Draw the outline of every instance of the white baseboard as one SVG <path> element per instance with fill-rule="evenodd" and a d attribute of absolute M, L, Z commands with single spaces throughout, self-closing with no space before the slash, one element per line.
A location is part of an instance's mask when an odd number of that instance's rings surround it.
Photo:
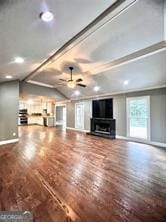
<path fill-rule="evenodd" d="M 117 135 L 116 136 L 117 139 L 121 139 L 130 141 L 135 142 L 142 143 L 150 145 L 159 146 L 157 147 L 162 147 L 166 148 L 166 143 L 157 142 L 153 141 L 149 141 L 138 139 L 131 138 Z M 76 128 L 66 127 L 66 129 L 71 130 L 82 132 L 88 132 L 90 131 L 77 129 Z"/>
<path fill-rule="evenodd" d="M 81 129 L 74 128 L 70 127 L 66 127 L 66 129 L 71 130 L 82 132 L 89 132 L 89 131 Z"/>
<path fill-rule="evenodd" d="M 15 139 L 8 140 L 2 141 L 0 141 L 0 145 L 5 145 L 6 144 L 18 142 L 20 140 L 17 138 Z"/>
<path fill-rule="evenodd" d="M 116 136 L 117 139 L 121 139 L 135 142 L 144 143 L 145 144 L 157 146 L 166 148 L 166 143 L 157 142 L 153 141 L 147 141 L 139 139 L 131 138 L 117 135 Z"/>

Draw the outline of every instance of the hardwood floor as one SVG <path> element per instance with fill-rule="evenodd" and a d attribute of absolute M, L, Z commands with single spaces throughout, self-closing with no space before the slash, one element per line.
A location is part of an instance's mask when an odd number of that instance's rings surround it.
<path fill-rule="evenodd" d="M 29 210 L 33 212 L 35 222 L 62 222 L 66 221 L 89 222 L 150 222 L 166 221 L 166 150 L 147 145 L 120 140 L 112 140 L 96 137 L 73 131 L 62 131 L 59 129 L 36 126 L 30 126 L 26 127 L 20 127 L 20 139 L 18 143 L 0 146 L 0 210 Z"/>

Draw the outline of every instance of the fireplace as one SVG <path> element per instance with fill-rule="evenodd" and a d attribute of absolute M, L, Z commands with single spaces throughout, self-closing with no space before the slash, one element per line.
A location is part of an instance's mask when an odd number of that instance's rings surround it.
<path fill-rule="evenodd" d="M 99 133 L 110 134 L 110 124 L 108 123 L 98 123 L 96 124 L 95 125 L 95 132 Z"/>
<path fill-rule="evenodd" d="M 115 138 L 115 119 L 101 118 L 91 118 L 91 130 L 90 134 L 92 135 L 96 135 L 105 137 L 110 138 Z"/>

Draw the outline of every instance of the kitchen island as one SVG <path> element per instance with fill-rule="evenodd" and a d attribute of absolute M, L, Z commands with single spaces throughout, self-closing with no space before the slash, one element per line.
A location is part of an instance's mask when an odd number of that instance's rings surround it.
<path fill-rule="evenodd" d="M 55 123 L 55 117 L 53 116 L 37 116 L 29 115 L 27 116 L 28 120 L 28 125 L 33 124 L 43 125 L 46 126 L 51 127 L 55 126 L 54 121 Z"/>

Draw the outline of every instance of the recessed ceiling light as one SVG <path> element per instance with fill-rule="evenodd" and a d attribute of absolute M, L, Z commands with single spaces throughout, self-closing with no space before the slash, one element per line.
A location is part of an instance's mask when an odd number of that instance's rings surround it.
<path fill-rule="evenodd" d="M 100 87 L 99 86 L 95 86 L 94 89 L 94 91 L 97 91 L 95 92 L 99 91 Z"/>
<path fill-rule="evenodd" d="M 124 85 L 128 85 L 129 81 L 127 80 L 125 80 L 124 83 Z"/>
<path fill-rule="evenodd" d="M 5 76 L 6 79 L 10 79 L 14 78 L 10 75 Z"/>
<path fill-rule="evenodd" d="M 53 20 L 54 16 L 52 12 L 48 11 L 44 11 L 46 12 L 41 12 L 40 14 L 40 18 L 45 22 L 49 22 Z"/>
<path fill-rule="evenodd" d="M 14 61 L 15 63 L 19 63 L 20 64 L 24 62 L 24 59 L 21 57 L 15 57 Z"/>
<path fill-rule="evenodd" d="M 76 96 L 80 95 L 80 91 L 76 90 L 75 93 L 75 95 L 78 95 Z"/>

